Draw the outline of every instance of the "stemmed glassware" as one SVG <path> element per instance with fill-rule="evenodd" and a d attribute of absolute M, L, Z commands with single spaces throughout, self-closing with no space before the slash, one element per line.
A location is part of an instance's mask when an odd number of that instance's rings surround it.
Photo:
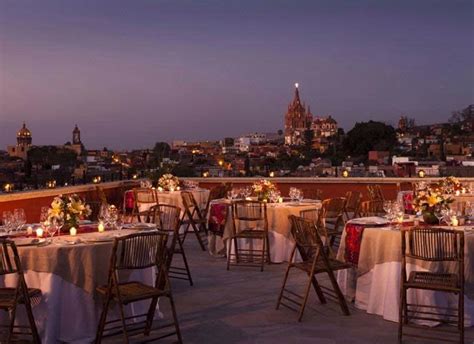
<path fill-rule="evenodd" d="M 291 187 L 289 191 L 289 196 L 292 201 L 302 201 L 303 199 L 303 193 L 300 189 L 292 187 Z"/>
<path fill-rule="evenodd" d="M 251 187 L 247 187 L 243 189 L 242 192 L 243 195 L 246 199 L 252 195 L 252 189 Z"/>
<path fill-rule="evenodd" d="M 117 223 L 119 218 L 119 214 L 118 210 L 114 205 L 110 205 L 107 209 L 107 212 L 106 221 L 111 227 L 116 228 L 117 228 Z"/>
<path fill-rule="evenodd" d="M 13 215 L 14 218 L 16 231 L 20 231 L 26 223 L 26 215 L 24 209 L 20 208 L 16 209 L 15 208 Z"/>
<path fill-rule="evenodd" d="M 13 215 L 11 211 L 4 211 L 2 215 L 2 222 L 6 233 L 10 233 L 13 227 L 12 228 L 13 221 L 14 223 L 13 216 Z"/>
<path fill-rule="evenodd" d="M 384 201 L 383 206 L 383 208 L 386 213 L 385 217 L 389 220 L 392 219 L 393 203 L 392 201 Z"/>

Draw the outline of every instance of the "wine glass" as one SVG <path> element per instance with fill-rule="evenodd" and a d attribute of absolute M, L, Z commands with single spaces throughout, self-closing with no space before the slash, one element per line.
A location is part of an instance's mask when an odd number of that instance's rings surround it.
<path fill-rule="evenodd" d="M 252 191 L 251 187 L 247 187 L 243 189 L 243 196 L 246 198 L 250 197 L 252 195 Z"/>
<path fill-rule="evenodd" d="M 43 206 L 42 208 L 41 206 L 40 219 L 40 223 L 42 223 L 46 221 L 47 221 L 48 217 L 48 214 L 49 208 L 45 206 Z"/>
<path fill-rule="evenodd" d="M 13 215 L 11 211 L 4 211 L 2 215 L 2 221 L 4 226 L 5 232 L 10 233 L 12 227 L 13 219 Z"/>
<path fill-rule="evenodd" d="M 108 218 L 108 208 L 107 204 L 102 204 L 99 211 L 98 218 L 99 222 L 106 223 Z"/>
<path fill-rule="evenodd" d="M 53 240 L 54 235 L 57 233 L 59 228 L 57 218 L 54 218 L 50 221 L 52 222 L 47 221 L 43 222 L 42 226 L 44 231 L 51 237 L 48 242 L 52 242 Z"/>
<path fill-rule="evenodd" d="M 119 214 L 117 209 L 114 205 L 110 205 L 108 208 L 107 213 L 107 223 L 108 223 L 114 228 L 116 228 L 117 223 Z"/>
<path fill-rule="evenodd" d="M 16 228 L 16 231 L 20 231 L 26 223 L 26 216 L 25 212 L 23 208 L 17 208 L 19 209 L 14 209 L 14 216 Z"/>
<path fill-rule="evenodd" d="M 392 218 L 391 217 L 392 209 L 392 205 L 393 207 L 392 201 L 384 201 L 383 206 L 383 208 L 386 213 L 385 217 L 388 219 Z"/>
<path fill-rule="evenodd" d="M 291 201 L 295 201 L 296 199 L 296 195 L 297 189 L 293 187 L 290 187 L 289 194 L 289 198 L 290 196 Z"/>

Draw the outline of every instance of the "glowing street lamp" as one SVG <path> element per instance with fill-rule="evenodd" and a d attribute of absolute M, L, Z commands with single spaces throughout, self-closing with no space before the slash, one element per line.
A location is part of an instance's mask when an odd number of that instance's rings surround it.
<path fill-rule="evenodd" d="M 13 191 L 13 189 L 14 185 L 12 183 L 8 183 L 4 185 L 4 189 L 3 187 L 5 193 L 8 193 Z"/>
<path fill-rule="evenodd" d="M 342 173 L 342 176 L 345 178 L 349 177 L 349 171 L 348 170 L 344 170 Z"/>
<path fill-rule="evenodd" d="M 420 178 L 424 178 L 426 175 L 425 171 L 424 170 L 420 170 L 418 171 L 418 175 Z"/>

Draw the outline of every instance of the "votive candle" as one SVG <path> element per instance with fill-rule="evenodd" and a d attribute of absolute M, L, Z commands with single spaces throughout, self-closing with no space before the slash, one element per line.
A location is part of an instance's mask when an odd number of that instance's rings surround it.
<path fill-rule="evenodd" d="M 163 191 L 163 189 L 160 185 L 160 187 L 158 187 L 158 191 L 161 192 Z"/>
<path fill-rule="evenodd" d="M 460 191 L 458 190 L 456 190 L 455 195 L 458 196 L 460 195 Z"/>
<path fill-rule="evenodd" d="M 38 228 L 37 227 L 36 232 L 37 237 L 43 237 L 43 234 L 44 232 L 42 228 Z"/>
<path fill-rule="evenodd" d="M 452 216 L 451 218 L 451 222 L 452 226 L 457 226 L 459 225 L 459 221 L 456 216 Z"/>
<path fill-rule="evenodd" d="M 32 226 L 28 226 L 27 229 L 27 235 L 32 235 L 33 234 L 33 230 Z"/>
<path fill-rule="evenodd" d="M 283 203 L 283 197 L 279 197 L 278 199 L 278 203 Z"/>
<path fill-rule="evenodd" d="M 72 236 L 76 236 L 77 234 L 77 229 L 75 227 L 71 227 L 73 228 L 70 228 L 70 235 Z"/>
<path fill-rule="evenodd" d="M 105 230 L 104 224 L 102 223 L 103 222 L 99 223 L 98 227 L 98 231 L 100 232 L 104 232 Z"/>

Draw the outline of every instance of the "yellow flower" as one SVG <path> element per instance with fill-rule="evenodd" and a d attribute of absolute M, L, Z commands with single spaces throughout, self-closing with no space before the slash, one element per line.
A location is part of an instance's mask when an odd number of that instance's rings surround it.
<path fill-rule="evenodd" d="M 430 195 L 427 200 L 429 206 L 431 207 L 437 205 L 439 202 L 439 198 L 435 195 Z"/>

